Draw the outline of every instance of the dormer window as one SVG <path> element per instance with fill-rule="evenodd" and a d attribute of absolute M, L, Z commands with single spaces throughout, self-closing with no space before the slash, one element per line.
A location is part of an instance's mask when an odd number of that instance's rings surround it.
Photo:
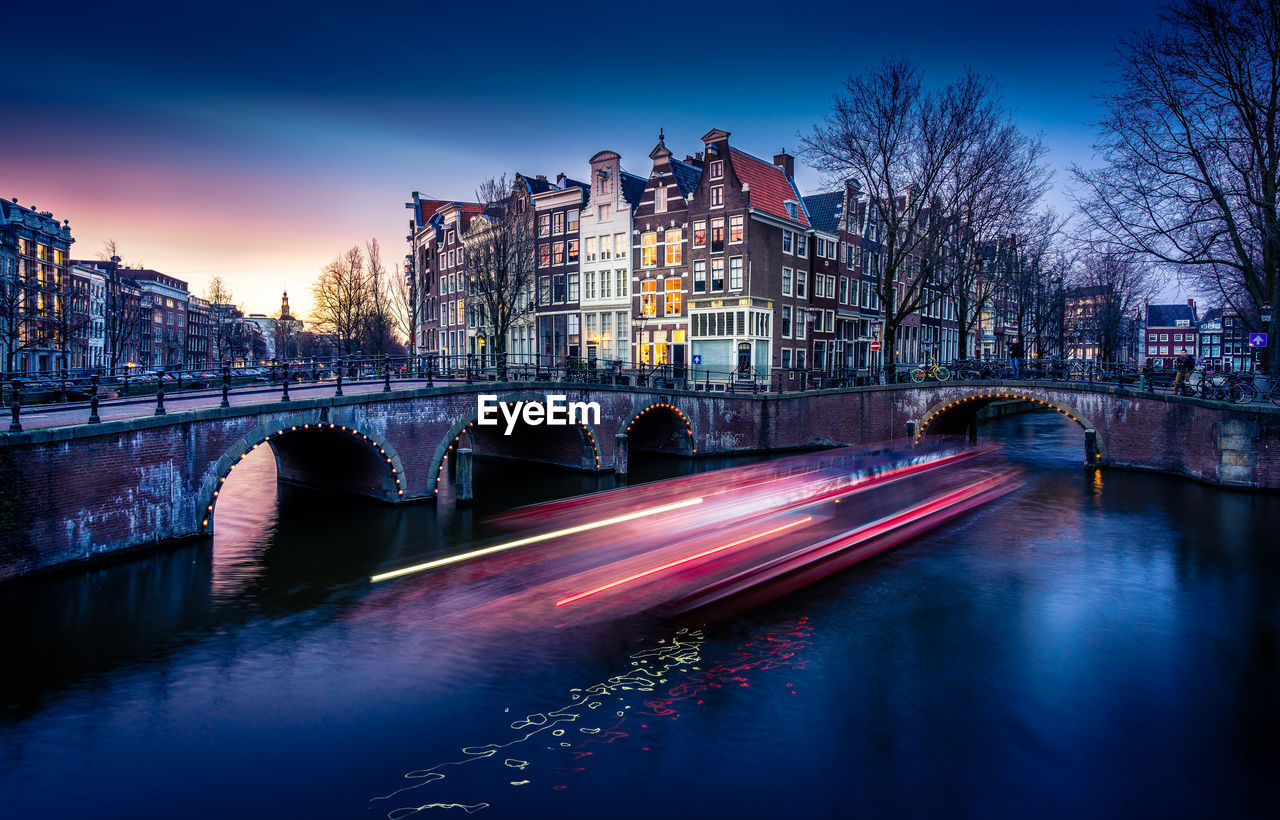
<path fill-rule="evenodd" d="M 787 200 L 784 203 L 788 216 L 792 219 L 796 219 L 798 210 L 796 201 Z"/>
<path fill-rule="evenodd" d="M 710 178 L 714 180 L 723 178 L 723 170 L 724 162 L 721 160 L 715 160 L 710 163 Z"/>

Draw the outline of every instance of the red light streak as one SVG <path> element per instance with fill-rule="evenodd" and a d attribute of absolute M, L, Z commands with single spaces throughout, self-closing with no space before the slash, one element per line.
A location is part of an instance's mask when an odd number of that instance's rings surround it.
<path fill-rule="evenodd" d="M 554 605 L 558 607 L 648 576 L 731 548 L 752 541 L 801 525 L 812 520 L 811 515 L 801 519 L 716 547 L 657 566 L 575 595 L 557 601 Z"/>

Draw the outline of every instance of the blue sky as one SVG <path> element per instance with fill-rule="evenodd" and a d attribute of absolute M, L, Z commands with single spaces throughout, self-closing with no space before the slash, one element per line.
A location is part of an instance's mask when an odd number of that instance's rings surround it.
<path fill-rule="evenodd" d="M 906 56 L 922 65 L 927 81 L 943 84 L 967 68 L 993 76 L 1023 129 L 1043 133 L 1061 188 L 1070 162 L 1090 164 L 1091 129 L 1120 36 L 1157 25 L 1156 3 L 1088 0 L 1044 6 L 1022 2 L 877 4 L 756 2 L 611 8 L 580 2 L 529 4 L 363 4 L 338 14 L 312 4 L 263 2 L 194 7 L 172 3 L 58 5 L 58 38 L 48 40 L 48 8 L 26 3 L 6 11 L 10 32 L 37 31 L 41 36 L 6 38 L 11 49 L 0 84 L 6 127 L 0 129 L 0 193 L 71 220 L 78 255 L 93 257 L 108 236 L 119 240 L 127 258 L 187 279 L 196 293 L 220 273 L 250 310 L 270 312 L 286 287 L 296 308 L 309 306 L 308 288 L 323 264 L 354 243 L 377 236 L 391 265 L 404 256 L 409 192 L 470 199 L 479 179 L 513 172 L 582 175 L 588 158 L 603 147 L 617 150 L 629 170 L 643 175 L 660 126 L 677 153 L 699 150 L 698 136 L 715 126 L 732 132 L 735 145 L 762 156 L 800 144 L 798 135 L 817 123 L 846 78 L 888 57 Z M 803 168 L 796 174 L 806 194 L 823 187 L 817 173 Z"/>

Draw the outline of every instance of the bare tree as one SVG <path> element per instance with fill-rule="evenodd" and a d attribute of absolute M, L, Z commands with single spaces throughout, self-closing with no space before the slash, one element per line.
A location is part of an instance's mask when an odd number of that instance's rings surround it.
<path fill-rule="evenodd" d="M 312 287 L 314 305 L 311 320 L 313 330 L 333 336 L 344 354 L 351 355 L 359 351 L 366 332 L 369 307 L 368 273 L 363 252 L 357 244 L 323 268 L 320 276 Z"/>
<path fill-rule="evenodd" d="M 77 347 L 82 351 L 87 349 L 87 340 L 85 332 L 92 323 L 89 311 L 87 292 L 76 288 L 69 273 L 65 282 L 58 285 L 51 295 L 53 299 L 52 310 L 54 319 L 51 336 L 60 353 L 61 365 L 64 369 L 70 368 L 72 348 Z"/>
<path fill-rule="evenodd" d="M 20 269 L 19 264 L 15 258 L 12 268 L 8 271 L 0 270 L 0 343 L 5 348 L 4 371 L 9 372 L 13 371 L 17 354 L 26 349 L 43 346 L 46 342 L 40 331 L 40 325 L 29 321 L 37 300 L 36 294 Z"/>
<path fill-rule="evenodd" d="M 374 238 L 367 241 L 365 246 L 367 261 L 366 289 L 365 346 L 368 351 L 383 356 L 395 343 L 394 333 L 396 322 L 394 315 L 394 298 L 391 291 L 394 286 L 382 260 L 379 242 Z"/>
<path fill-rule="evenodd" d="M 216 357 L 219 363 L 241 358 L 247 353 L 247 346 L 241 323 L 238 320 L 243 314 L 234 307 L 234 296 L 220 275 L 215 275 L 208 284 L 204 298 L 210 303 L 211 320 L 214 326 L 214 344 Z"/>
<path fill-rule="evenodd" d="M 131 345 L 137 346 L 145 326 L 149 331 L 150 312 L 142 307 L 140 293 L 135 282 L 129 280 L 122 269 L 123 262 L 116 240 L 108 238 L 104 243 L 103 250 L 99 252 L 99 259 L 107 263 L 104 278 L 104 319 L 105 355 L 113 376 Z"/>
<path fill-rule="evenodd" d="M 468 302 L 475 307 L 477 326 L 488 339 L 499 370 L 505 374 L 507 345 L 511 328 L 515 323 L 531 314 L 534 305 L 520 296 L 531 290 L 535 271 L 534 216 L 528 202 L 516 193 L 504 174 L 499 180 L 491 178 L 483 182 L 476 192 L 477 200 L 483 207 L 482 213 L 472 219 L 470 229 L 464 239 Z"/>
<path fill-rule="evenodd" d="M 941 90 L 925 89 L 916 65 L 900 59 L 886 62 L 862 75 L 850 78 L 823 122 L 802 139 L 808 163 L 837 180 L 853 180 L 866 200 L 860 219 L 871 242 L 862 249 L 873 254 L 872 265 L 883 312 L 885 359 L 891 372 L 896 358 L 897 330 L 908 317 L 940 298 L 957 272 L 946 257 L 950 242 L 956 235 L 965 203 L 982 203 L 982 189 L 999 170 L 990 169 L 999 135 L 1009 126 L 991 82 L 970 72 Z M 1015 147 L 1025 149 L 1031 172 L 1039 168 L 1042 151 L 1036 142 L 1021 141 Z"/>
<path fill-rule="evenodd" d="M 1012 251 L 1005 292 L 1013 320 L 1017 324 L 1028 351 L 1040 357 L 1051 354 L 1064 355 L 1059 342 L 1065 282 L 1068 260 L 1059 243 L 1064 222 L 1053 209 L 1048 209 L 1028 221 L 1016 235 L 1016 244 Z"/>
<path fill-rule="evenodd" d="M 416 308 L 421 314 L 421 306 L 414 301 L 410 273 L 403 274 L 397 265 L 395 274 L 389 282 L 389 306 L 392 330 L 408 339 L 408 348 L 411 355 L 415 352 L 414 330 L 417 326 L 413 312 Z"/>
<path fill-rule="evenodd" d="M 1133 35 L 1122 42 L 1118 79 L 1094 149 L 1106 162 L 1097 170 L 1071 169 L 1080 187 L 1076 199 L 1091 228 L 1109 244 L 1176 267 L 1191 278 L 1199 291 L 1211 291 L 1235 307 L 1250 328 L 1260 327 L 1259 306 L 1280 303 L 1280 25 L 1280 8 L 1274 0 L 1182 0 L 1162 13 L 1163 31 Z M 1276 311 L 1269 325 L 1268 366 L 1275 370 L 1280 333 L 1280 311 Z"/>
<path fill-rule="evenodd" d="M 1120 249 L 1098 250 L 1106 246 L 1096 240 L 1088 243 L 1071 278 L 1080 307 L 1066 315 L 1066 331 L 1075 343 L 1096 346 L 1098 362 L 1117 362 L 1128 358 L 1120 354 L 1133 346 L 1141 309 L 1158 289 L 1158 278 L 1154 274 L 1154 266 L 1140 258 L 1137 254 Z"/>

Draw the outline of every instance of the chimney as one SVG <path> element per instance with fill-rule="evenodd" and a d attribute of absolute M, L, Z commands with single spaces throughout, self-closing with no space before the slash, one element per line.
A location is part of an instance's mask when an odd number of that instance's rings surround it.
<path fill-rule="evenodd" d="M 788 154 L 784 148 L 780 153 L 774 156 L 773 161 L 774 165 L 781 168 L 786 173 L 788 177 L 794 177 L 794 157 Z"/>
<path fill-rule="evenodd" d="M 546 175 L 542 174 L 538 174 L 535 178 L 539 180 L 543 180 L 544 182 L 547 178 Z"/>
<path fill-rule="evenodd" d="M 567 179 L 566 173 L 561 172 L 557 175 L 556 182 L 557 187 L 563 188 Z"/>

